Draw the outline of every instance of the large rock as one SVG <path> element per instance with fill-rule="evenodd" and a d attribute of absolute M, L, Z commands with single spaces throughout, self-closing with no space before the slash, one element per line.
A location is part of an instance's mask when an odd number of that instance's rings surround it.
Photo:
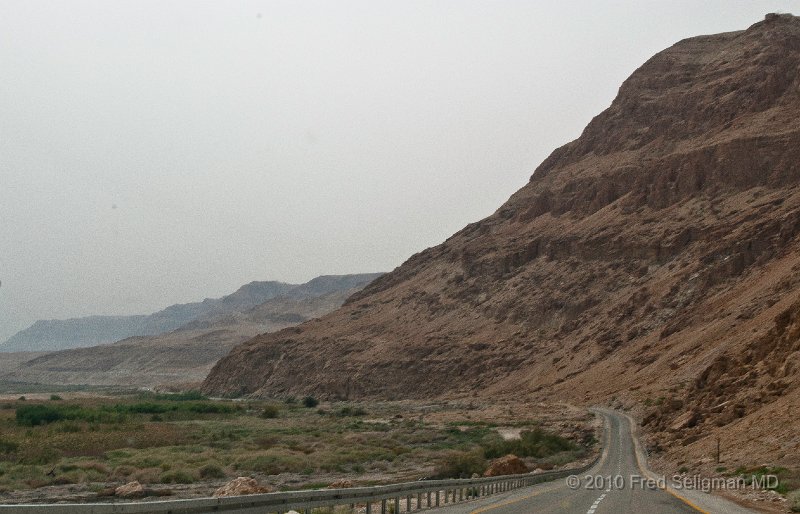
<path fill-rule="evenodd" d="M 492 461 L 487 469 L 484 473 L 484 477 L 489 477 L 509 475 L 528 473 L 529 469 L 521 459 L 515 455 L 510 454 Z"/>
<path fill-rule="evenodd" d="M 133 481 L 118 487 L 114 491 L 114 495 L 119 497 L 128 498 L 132 498 L 141 497 L 145 495 L 145 491 L 143 486 L 137 481 Z"/>
<path fill-rule="evenodd" d="M 214 492 L 213 496 L 216 497 L 234 496 L 267 493 L 272 492 L 274 489 L 268 486 L 260 485 L 255 479 L 247 477 L 238 477 L 227 484 L 221 487 Z"/>

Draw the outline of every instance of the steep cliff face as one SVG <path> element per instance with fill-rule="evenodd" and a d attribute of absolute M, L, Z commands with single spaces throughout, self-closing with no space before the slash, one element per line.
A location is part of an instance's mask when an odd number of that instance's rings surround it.
<path fill-rule="evenodd" d="M 719 357 L 767 336 L 775 317 L 800 297 L 800 17 L 771 15 L 744 31 L 686 39 L 654 56 L 623 83 L 613 104 L 589 123 L 580 138 L 554 151 L 533 173 L 530 182 L 487 219 L 471 224 L 440 245 L 423 251 L 349 299 L 345 306 L 324 318 L 241 344 L 215 366 L 203 385 L 208 393 L 271 395 L 310 393 L 332 396 L 388 398 L 473 395 L 544 396 L 589 403 L 616 398 L 633 405 L 655 397 L 690 397 Z M 746 403 L 741 420 L 766 404 Z M 684 403 L 667 417 L 676 419 L 686 411 Z M 790 389 L 772 385 L 776 397 Z"/>

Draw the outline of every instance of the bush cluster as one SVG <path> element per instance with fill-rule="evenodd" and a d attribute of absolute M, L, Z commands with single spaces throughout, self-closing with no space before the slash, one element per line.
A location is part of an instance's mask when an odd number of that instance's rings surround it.
<path fill-rule="evenodd" d="M 16 408 L 16 424 L 23 426 L 35 426 L 47 424 L 63 420 L 82 421 L 93 423 L 111 423 L 124 421 L 129 414 L 147 414 L 158 415 L 171 412 L 179 412 L 193 414 L 228 414 L 235 411 L 234 406 L 219 403 L 195 401 L 183 401 L 181 402 L 141 402 L 129 404 L 119 404 L 111 406 L 89 407 L 66 404 L 29 404 L 21 405 Z"/>
<path fill-rule="evenodd" d="M 481 452 L 453 452 L 442 459 L 436 467 L 434 473 L 434 478 L 440 479 L 451 478 L 469 478 L 474 474 L 482 475 L 487 466 L 487 462 L 484 456 Z"/>
<path fill-rule="evenodd" d="M 541 429 L 537 428 L 531 431 L 522 431 L 520 440 L 510 440 L 496 441 L 485 446 L 484 449 L 486 457 L 491 459 L 500 457 L 509 454 L 513 454 L 519 457 L 529 457 L 542 458 L 550 456 L 563 451 L 572 451 L 578 449 L 577 445 L 570 440 L 557 435 L 546 432 Z"/>

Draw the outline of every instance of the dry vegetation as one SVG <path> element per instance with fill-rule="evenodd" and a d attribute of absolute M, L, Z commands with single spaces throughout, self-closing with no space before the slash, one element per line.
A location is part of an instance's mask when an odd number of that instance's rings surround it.
<path fill-rule="evenodd" d="M 223 482 L 237 476 L 252 476 L 279 488 L 323 487 L 341 478 L 364 484 L 439 476 L 466 476 L 484 471 L 490 457 L 509 451 L 518 451 L 532 465 L 546 470 L 587 456 L 594 442 L 590 416 L 582 416 L 580 430 L 558 436 L 539 418 L 517 419 L 513 425 L 525 435 L 521 441 L 504 441 L 497 428 L 511 426 L 474 406 L 409 404 L 404 402 L 360 404 L 341 402 L 316 404 L 308 398 L 261 401 L 214 401 L 195 395 L 138 394 L 121 396 L 69 398 L 68 394 L 0 403 L 0 498 L 7 502 L 64 499 L 94 499 L 110 487 L 136 480 L 163 494 L 182 496 L 206 495 Z"/>

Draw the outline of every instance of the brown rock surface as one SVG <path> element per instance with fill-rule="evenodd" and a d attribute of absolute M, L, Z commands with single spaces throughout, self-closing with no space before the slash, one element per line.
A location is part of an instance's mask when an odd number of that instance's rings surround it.
<path fill-rule="evenodd" d="M 800 279 L 800 18 L 777 14 L 742 31 L 686 39 L 655 55 L 625 80 L 611 106 L 591 121 L 578 139 L 555 150 L 534 172 L 530 181 L 491 216 L 463 229 L 438 246 L 422 251 L 348 300 L 344 306 L 328 316 L 277 333 L 258 337 L 237 347 L 216 365 L 202 386 L 207 393 L 269 396 L 285 394 L 359 398 L 469 397 L 473 395 L 623 405 L 647 414 L 649 433 L 683 443 L 663 448 L 677 455 L 708 455 L 718 432 L 729 450 L 746 459 L 797 465 L 800 449 L 798 417 L 799 408 L 795 322 Z"/>
<path fill-rule="evenodd" d="M 521 459 L 515 455 L 510 454 L 493 460 L 492 460 L 489 466 L 482 476 L 487 477 L 491 477 L 509 475 L 528 473 L 529 469 Z"/>
<path fill-rule="evenodd" d="M 272 487 L 260 485 L 254 478 L 246 477 L 238 477 L 215 491 L 213 495 L 214 497 L 237 496 L 244 495 L 268 493 L 273 491 Z"/>

